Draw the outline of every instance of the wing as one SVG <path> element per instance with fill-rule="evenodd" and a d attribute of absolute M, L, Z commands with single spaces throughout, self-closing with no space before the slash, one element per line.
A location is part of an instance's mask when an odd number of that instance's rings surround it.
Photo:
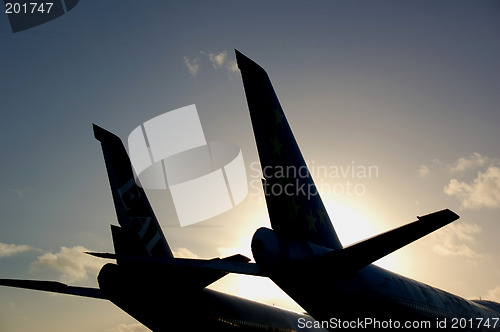
<path fill-rule="evenodd" d="M 13 279 L 0 279 L 0 285 L 4 286 L 27 289 L 52 292 L 57 293 L 73 295 L 85 297 L 95 298 L 102 299 L 106 299 L 102 293 L 100 289 L 94 288 L 83 287 L 69 286 L 65 284 L 59 282 L 51 281 L 29 280 Z"/>

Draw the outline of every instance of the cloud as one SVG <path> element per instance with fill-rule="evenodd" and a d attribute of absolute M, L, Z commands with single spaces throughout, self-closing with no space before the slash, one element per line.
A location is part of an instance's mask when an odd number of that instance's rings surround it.
<path fill-rule="evenodd" d="M 437 169 L 449 179 L 443 188 L 443 192 L 448 195 L 460 199 L 461 209 L 496 208 L 500 207 L 500 160 L 483 156 L 475 151 L 474 153 L 461 157 L 452 163 L 443 162 L 438 159 L 434 159 L 429 165 L 421 165 L 418 170 L 418 176 L 422 178 L 427 177 Z"/>
<path fill-rule="evenodd" d="M 209 58 L 208 59 L 214 69 L 226 69 L 230 73 L 234 73 L 238 71 L 237 62 L 229 57 L 227 51 L 223 51 L 218 53 L 214 52 L 204 51 L 200 51 L 200 53 L 205 59 Z M 190 59 L 190 58 L 186 56 L 183 58 L 189 72 L 192 76 L 196 76 L 200 70 L 201 66 L 199 58 Z"/>
<path fill-rule="evenodd" d="M 90 251 L 82 246 L 77 246 L 70 248 L 62 247 L 58 253 L 46 253 L 38 257 L 31 265 L 32 269 L 48 269 L 55 270 L 61 273 L 61 277 L 60 278 L 62 282 L 71 283 L 86 280 L 88 277 L 88 273 L 93 273 L 97 274 L 100 269 L 104 264 L 103 260 L 86 254 L 83 252 Z"/>
<path fill-rule="evenodd" d="M 444 256 L 458 256 L 470 258 L 482 257 L 482 255 L 473 250 L 473 249 L 469 246 L 475 242 L 475 236 L 481 232 L 481 227 L 476 224 L 462 223 L 451 224 L 433 234 L 433 237 L 437 243 L 433 246 L 433 250 L 438 254 Z"/>
<path fill-rule="evenodd" d="M 450 169 L 451 173 L 458 173 L 463 172 L 467 170 L 475 169 L 484 165 L 490 160 L 486 157 L 481 156 L 479 153 L 475 152 L 470 155 L 470 156 L 466 157 L 462 157 L 458 159 L 455 163 L 451 165 Z"/>
<path fill-rule="evenodd" d="M 224 68 L 228 70 L 230 72 L 236 72 L 238 71 L 237 62 L 234 60 L 230 60 L 228 57 L 228 51 L 224 51 L 218 54 L 210 52 L 206 53 L 213 66 L 215 69 L 220 68 Z M 206 52 L 202 52 L 203 55 Z"/>
<path fill-rule="evenodd" d="M 239 68 L 238 69 L 237 62 L 235 60 L 231 60 L 226 63 L 226 69 L 230 72 L 234 73 L 238 72 Z"/>
<path fill-rule="evenodd" d="M 186 55 L 183 59 L 191 75 L 195 77 L 199 71 L 200 69 L 200 65 L 198 59 L 189 59 Z"/>
<path fill-rule="evenodd" d="M 151 331 L 143 325 L 139 323 L 134 323 L 132 324 L 121 324 L 115 327 L 108 330 L 110 332 L 142 332 Z"/>
<path fill-rule="evenodd" d="M 500 302 L 500 286 L 498 286 L 488 291 L 487 296 L 486 294 L 485 299 L 493 301 Z"/>
<path fill-rule="evenodd" d="M 437 168 L 437 170 L 442 170 L 446 168 L 446 166 L 442 161 L 437 158 L 434 158 L 430 164 L 426 165 L 420 165 L 418 169 L 417 175 L 422 178 L 425 178 L 431 175 L 431 173 L 435 172 Z"/>
<path fill-rule="evenodd" d="M 223 52 L 217 54 L 209 52 L 207 54 L 211 62 L 213 67 L 216 68 L 222 67 L 226 61 L 227 57 L 227 51 L 223 51 Z M 202 55 L 204 53 L 203 51 Z"/>
<path fill-rule="evenodd" d="M 419 168 L 418 172 L 418 176 L 422 178 L 429 176 L 430 172 L 430 167 L 426 165 L 421 165 Z"/>
<path fill-rule="evenodd" d="M 178 248 L 177 250 L 173 251 L 173 253 L 174 257 L 181 258 L 192 258 L 197 259 L 201 258 L 187 248 Z"/>
<path fill-rule="evenodd" d="M 0 258 L 12 256 L 17 254 L 20 253 L 33 250 L 38 251 L 39 249 L 26 245 L 20 245 L 1 243 L 0 241 Z"/>
<path fill-rule="evenodd" d="M 22 189 L 16 188 L 11 188 L 10 191 L 16 194 L 19 198 L 23 198 L 24 196 L 24 192 L 26 192 Z"/>
<path fill-rule="evenodd" d="M 29 187 L 24 187 L 26 188 L 10 188 L 9 190 L 10 192 L 15 194 L 17 197 L 22 199 L 22 198 L 26 197 L 29 193 L 33 192 L 33 188 Z"/>
<path fill-rule="evenodd" d="M 467 171 L 473 170 L 477 170 L 482 167 L 489 163 L 495 163 L 499 161 L 497 160 L 488 158 L 476 152 L 474 152 L 467 156 L 459 157 L 454 163 L 448 163 L 444 162 L 437 158 L 433 159 L 429 165 L 421 165 L 418 170 L 419 177 L 425 177 L 429 175 L 432 170 L 440 169 L 446 173 L 451 175 L 455 175 L 463 173 Z"/>
<path fill-rule="evenodd" d="M 460 181 L 454 178 L 444 187 L 443 191 L 448 195 L 456 197 L 461 201 L 461 207 L 467 209 L 475 209 L 483 207 L 495 208 L 500 207 L 500 168 L 491 164 L 484 172 L 479 172 L 476 178 L 470 184 L 464 181 Z"/>

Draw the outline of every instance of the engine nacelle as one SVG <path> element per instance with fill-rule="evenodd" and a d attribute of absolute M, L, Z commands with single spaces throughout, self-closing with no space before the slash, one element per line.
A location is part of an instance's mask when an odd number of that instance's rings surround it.
<path fill-rule="evenodd" d="M 307 241 L 292 239 L 284 235 L 267 228 L 259 228 L 255 233 L 253 237 L 251 246 L 254 259 L 261 269 L 268 270 L 274 267 L 286 265 L 306 259 L 311 257 L 325 254 L 333 250 Z"/>

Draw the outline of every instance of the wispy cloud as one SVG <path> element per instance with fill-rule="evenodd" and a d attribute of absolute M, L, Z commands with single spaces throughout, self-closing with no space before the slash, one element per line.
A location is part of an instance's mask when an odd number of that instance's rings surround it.
<path fill-rule="evenodd" d="M 23 252 L 32 251 L 39 251 L 39 249 L 26 245 L 21 245 L 11 244 L 1 243 L 0 241 L 0 258 L 12 256 Z"/>
<path fill-rule="evenodd" d="M 419 177 L 424 178 L 429 176 L 437 169 L 442 169 L 443 167 L 443 162 L 441 161 L 437 158 L 436 158 L 432 160 L 432 162 L 426 165 L 420 165 L 417 171 L 418 178 Z"/>
<path fill-rule="evenodd" d="M 500 302 L 500 286 L 498 286 L 494 288 L 490 290 L 489 290 L 485 297 L 485 299 L 493 301 Z"/>
<path fill-rule="evenodd" d="M 115 327 L 108 330 L 110 332 L 142 332 L 151 331 L 143 325 L 139 323 L 134 323 L 132 324 L 121 324 Z"/>
<path fill-rule="evenodd" d="M 486 166 L 488 164 L 495 164 L 499 160 L 492 159 L 482 155 L 476 152 L 474 152 L 466 156 L 459 157 L 456 161 L 449 163 L 443 161 L 438 158 L 433 159 L 431 163 L 424 165 L 420 165 L 418 171 L 418 175 L 421 177 L 425 177 L 429 175 L 433 171 L 439 170 L 451 175 L 457 175 L 462 174 L 467 171 L 476 171 L 482 167 Z"/>
<path fill-rule="evenodd" d="M 86 280 L 89 273 L 93 273 L 97 274 L 100 269 L 104 264 L 103 260 L 86 254 L 83 252 L 90 251 L 82 246 L 76 246 L 71 248 L 62 247 L 58 253 L 46 253 L 38 257 L 31 265 L 32 270 L 41 269 L 47 269 L 54 270 L 61 273 L 60 280 L 64 282 L 71 283 Z"/>
<path fill-rule="evenodd" d="M 495 208 L 500 207 L 500 168 L 492 165 L 487 168 L 485 172 L 479 172 L 476 178 L 470 183 L 465 182 L 467 181 L 460 181 L 454 178 L 450 180 L 443 190 L 446 194 L 458 198 L 461 202 L 461 207 L 467 209 L 475 209 L 483 207 Z"/>
<path fill-rule="evenodd" d="M 462 157 L 457 160 L 456 162 L 451 165 L 450 170 L 453 173 L 458 173 L 473 169 L 477 169 L 477 168 L 485 165 L 489 160 L 489 158 L 481 156 L 479 153 L 475 152 L 470 155 L 466 157 Z"/>
<path fill-rule="evenodd" d="M 200 257 L 188 249 L 186 248 L 178 248 L 178 249 L 173 251 L 173 253 L 174 257 L 181 258 L 193 258 L 197 259 L 200 258 Z"/>
<path fill-rule="evenodd" d="M 472 258 L 482 257 L 482 255 L 475 251 L 472 246 L 475 242 L 475 236 L 481 232 L 481 227 L 476 224 L 465 223 L 451 224 L 442 229 L 438 232 L 434 233 L 433 236 L 435 243 L 433 247 L 433 250 L 440 255 L 445 256 L 458 256 Z"/>
<path fill-rule="evenodd" d="M 226 65 L 226 68 L 229 72 L 234 73 L 238 72 L 239 68 L 238 70 L 237 62 L 234 60 L 229 60 Z"/>
<path fill-rule="evenodd" d="M 418 176 L 422 178 L 429 176 L 430 172 L 430 167 L 426 165 L 421 165 L 418 170 Z"/>
<path fill-rule="evenodd" d="M 200 65 L 198 59 L 191 59 L 186 56 L 183 59 L 185 64 L 187 67 L 190 74 L 195 77 L 196 76 L 200 69 Z"/>
<path fill-rule="evenodd" d="M 224 68 L 228 70 L 230 72 L 237 72 L 238 69 L 237 64 L 235 60 L 231 60 L 228 56 L 228 52 L 227 51 L 224 51 L 219 53 L 206 52 L 208 53 L 202 52 L 202 54 L 207 54 L 208 57 L 212 64 L 212 65 L 215 69 L 220 68 Z"/>
<path fill-rule="evenodd" d="M 25 191 L 23 189 L 15 188 L 11 188 L 10 191 L 16 194 L 19 198 L 23 198 L 24 196 Z"/>
<path fill-rule="evenodd" d="M 218 53 L 216 52 L 204 51 L 200 51 L 202 58 L 206 59 L 210 62 L 211 66 L 215 69 L 225 69 L 230 73 L 234 73 L 238 71 L 237 64 L 235 60 L 230 58 L 227 51 L 223 51 Z M 189 72 L 192 76 L 196 76 L 201 69 L 201 63 L 200 58 L 191 58 L 186 56 L 183 58 Z"/>
<path fill-rule="evenodd" d="M 227 55 L 228 54 L 227 51 L 224 51 L 217 54 L 216 53 L 208 52 L 209 53 L 202 52 L 202 54 L 207 54 L 214 68 L 219 68 L 223 66 L 226 61 Z"/>
<path fill-rule="evenodd" d="M 9 190 L 10 192 L 15 194 L 17 197 L 22 199 L 23 198 L 30 194 L 32 191 L 33 193 L 33 188 L 28 186 L 29 187 L 19 188 L 10 188 Z"/>
<path fill-rule="evenodd" d="M 418 176 L 422 178 L 428 177 L 433 174 L 435 175 L 437 170 L 443 175 L 449 179 L 443 188 L 443 192 L 447 195 L 457 198 L 460 202 L 461 209 L 496 208 L 500 207 L 500 160 L 481 155 L 477 151 L 466 156 L 459 157 L 456 161 L 449 163 L 443 162 L 438 159 L 434 159 L 429 165 L 420 165 L 418 172 Z"/>

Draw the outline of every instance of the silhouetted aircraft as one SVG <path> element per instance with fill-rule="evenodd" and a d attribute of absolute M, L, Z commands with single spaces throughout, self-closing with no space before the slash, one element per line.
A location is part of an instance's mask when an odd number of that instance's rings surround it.
<path fill-rule="evenodd" d="M 266 72 L 253 61 L 236 51 L 238 66 L 241 71 L 261 165 L 266 171 L 263 186 L 272 229 L 262 228 L 257 230 L 252 239 L 252 252 L 256 263 L 241 255 L 208 260 L 174 258 L 143 189 L 135 182 L 130 161 L 121 140 L 110 132 L 94 125 L 94 135 L 101 142 L 119 226 L 111 226 L 115 253 L 89 253 L 95 256 L 117 260 L 104 266 L 98 276 L 99 288 L 74 287 L 51 281 L 0 279 L 1 285 L 107 299 L 154 331 L 218 330 L 229 329 L 281 331 L 314 330 L 345 328 L 436 328 L 486 331 L 499 330 L 500 304 L 489 301 L 470 301 L 372 265 L 374 261 L 458 219 L 458 215 L 447 209 L 419 217 L 417 221 L 344 248 L 337 236 Z M 211 290 L 205 287 L 229 273 L 246 274 L 270 278 L 314 318 Z"/>
<path fill-rule="evenodd" d="M 458 215 L 448 209 L 418 217 L 416 221 L 344 248 L 339 240 L 304 160 L 267 74 L 261 67 L 236 50 L 238 66 L 241 72 L 262 169 L 274 177 L 262 179 L 272 229 L 260 228 L 254 235 L 252 241 L 252 252 L 260 273 L 269 277 L 292 298 L 323 326 L 333 329 L 338 327 L 387 328 L 405 327 L 405 324 L 429 324 L 438 328 L 475 330 L 482 331 L 500 330 L 500 303 L 481 300 L 471 301 L 380 268 L 371 263 L 404 246 L 458 219 Z"/>
<path fill-rule="evenodd" d="M 88 253 L 98 257 L 117 259 L 115 264 L 105 264 L 98 275 L 99 288 L 77 287 L 51 281 L 0 279 L 0 285 L 24 288 L 96 298 L 109 300 L 149 328 L 154 331 L 195 331 L 203 330 L 214 331 L 238 328 L 249 330 L 292 331 L 296 330 L 300 321 L 314 322 L 310 316 L 207 289 L 206 287 L 226 275 L 233 265 L 244 267 L 253 274 L 259 274 L 257 265 L 247 263 L 250 259 L 240 254 L 221 259 L 217 258 L 210 260 L 174 258 L 167 242 L 143 189 L 136 184 L 130 160 L 121 140 L 113 134 L 94 124 L 94 135 L 101 143 L 117 217 L 120 226 L 111 225 L 112 235 L 115 253 Z"/>

